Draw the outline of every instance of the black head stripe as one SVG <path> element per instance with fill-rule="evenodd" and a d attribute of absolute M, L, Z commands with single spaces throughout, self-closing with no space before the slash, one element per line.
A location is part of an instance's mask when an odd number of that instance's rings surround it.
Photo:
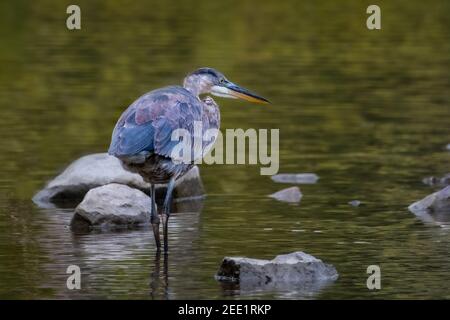
<path fill-rule="evenodd" d="M 201 68 L 193 72 L 192 74 L 198 75 L 202 75 L 206 74 L 210 75 L 214 77 L 220 78 L 222 75 L 221 73 L 216 70 L 212 68 L 210 68 L 204 67 L 206 68 Z"/>

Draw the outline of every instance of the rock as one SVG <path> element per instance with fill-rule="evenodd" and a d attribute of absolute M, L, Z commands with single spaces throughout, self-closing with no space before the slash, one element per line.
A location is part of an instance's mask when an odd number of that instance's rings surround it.
<path fill-rule="evenodd" d="M 121 227 L 133 227 L 148 224 L 150 220 L 151 198 L 141 191 L 121 184 L 114 183 L 99 187 L 89 190 L 82 202 L 76 207 L 74 216 L 71 222 L 72 230 L 86 225 L 103 229 L 107 229 Z"/>
<path fill-rule="evenodd" d="M 303 184 L 313 184 L 317 182 L 319 178 L 316 174 L 312 173 L 301 173 L 297 174 L 279 174 L 271 176 L 271 178 L 274 182 L 281 183 Z"/>
<path fill-rule="evenodd" d="M 437 185 L 435 184 L 439 183 L 439 178 L 438 178 L 434 176 L 429 176 L 424 178 L 423 177 L 422 182 L 427 185 L 432 186 Z"/>
<path fill-rule="evenodd" d="M 354 207 L 357 207 L 361 205 L 361 201 L 357 200 L 353 200 L 349 202 L 348 203 L 348 204 Z"/>
<path fill-rule="evenodd" d="M 220 281 L 227 281 L 236 282 L 243 286 L 248 288 L 265 287 L 301 286 L 319 282 L 335 281 L 339 276 L 335 268 L 331 265 L 323 263 L 321 260 L 303 252 L 299 251 L 293 253 L 280 255 L 272 260 L 267 260 L 253 259 L 241 257 L 225 257 L 216 275 L 216 279 Z"/>
<path fill-rule="evenodd" d="M 117 183 L 127 185 L 131 187 L 143 190 L 149 188 L 149 184 L 145 183 L 140 175 L 126 171 L 122 166 L 119 159 L 104 153 L 85 155 L 71 164 L 59 175 L 48 183 L 46 187 L 35 195 L 32 200 L 38 203 L 42 203 L 68 199 L 81 199 L 91 189 L 112 183 Z"/>
<path fill-rule="evenodd" d="M 430 176 L 423 179 L 422 180 L 423 183 L 430 186 L 446 186 L 450 185 L 450 173 L 447 174 L 441 177 Z"/>
<path fill-rule="evenodd" d="M 409 210 L 423 220 L 428 222 L 433 221 L 438 223 L 450 221 L 450 186 L 448 186 L 443 189 L 432 194 L 412 204 L 408 208 Z"/>
<path fill-rule="evenodd" d="M 450 143 L 446 145 L 446 150 L 450 151 Z"/>
<path fill-rule="evenodd" d="M 299 188 L 295 186 L 296 187 L 292 187 L 284 189 L 270 195 L 268 196 L 277 200 L 281 201 L 293 203 L 297 203 L 301 201 L 302 195 Z"/>
<path fill-rule="evenodd" d="M 73 202 L 78 203 L 89 190 L 101 186 L 113 183 L 123 184 L 143 191 L 148 193 L 150 185 L 144 181 L 139 174 L 129 172 L 124 169 L 119 159 L 104 153 L 93 154 L 82 157 L 71 164 L 59 175 L 48 183 L 46 187 L 40 191 L 33 197 L 33 201 L 41 207 L 50 207 L 52 203 Z M 187 173 L 177 181 L 174 192 L 174 197 L 191 197 L 203 195 L 204 191 L 198 167 L 195 166 Z M 162 196 L 166 188 L 166 185 L 157 185 L 157 199 Z"/>

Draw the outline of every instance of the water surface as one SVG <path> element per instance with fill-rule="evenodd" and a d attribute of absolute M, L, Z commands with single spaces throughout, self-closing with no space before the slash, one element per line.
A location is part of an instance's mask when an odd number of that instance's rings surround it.
<path fill-rule="evenodd" d="M 365 25 L 367 1 L 324 1 L 242 2 L 182 1 L 170 4 L 145 1 L 77 1 L 82 9 L 82 31 L 69 32 L 65 27 L 65 6 L 48 0 L 38 1 L 9 1 L 0 3 L 0 278 L 0 298 L 131 298 L 135 299 L 218 298 L 450 298 L 450 230 L 445 226 L 427 224 L 408 212 L 407 206 L 435 190 L 420 183 L 424 176 L 449 173 L 450 152 L 444 149 L 450 141 L 450 48 L 449 1 L 377 1 L 382 9 L 382 31 L 368 31 Z M 227 165 L 201 166 L 207 196 L 200 212 L 180 212 L 173 215 L 170 227 L 171 251 L 167 261 L 156 256 L 151 230 L 145 228 L 128 232 L 75 234 L 68 227 L 74 208 L 39 209 L 30 198 L 71 161 L 85 154 L 106 151 L 116 118 L 137 97 L 153 88 L 180 83 L 185 74 L 200 66 L 216 67 L 235 82 L 250 88 L 270 99 L 274 104 L 263 106 L 221 99 L 222 128 L 280 128 L 280 172 L 313 172 L 321 176 L 318 184 L 300 186 L 304 195 L 300 205 L 288 205 L 266 196 L 290 185 L 276 184 L 269 177 L 260 175 L 258 166 Z M 301 250 L 334 264 L 341 276 L 333 285 L 315 290 L 247 291 L 217 283 L 213 277 L 223 257 L 236 255 L 271 259 L 277 254 Z M 73 263 L 82 268 L 82 290 L 72 292 L 66 288 L 66 268 Z M 382 269 L 382 289 L 376 292 L 366 289 L 366 267 L 375 264 Z M 364 205 L 354 208 L 347 203 L 358 198 Z"/>

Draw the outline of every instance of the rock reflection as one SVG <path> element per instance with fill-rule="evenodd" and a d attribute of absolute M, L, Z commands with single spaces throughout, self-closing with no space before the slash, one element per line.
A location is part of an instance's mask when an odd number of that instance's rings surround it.
<path fill-rule="evenodd" d="M 300 285 L 292 283 L 276 283 L 262 284 L 258 285 L 254 283 L 242 282 L 244 283 L 222 282 L 220 283 L 224 296 L 241 296 L 245 299 L 247 295 L 252 297 L 257 296 L 269 296 L 273 298 L 286 299 L 313 299 L 327 288 L 333 285 L 334 281 L 319 281 L 307 283 Z"/>
<path fill-rule="evenodd" d="M 436 226 L 450 226 L 450 215 L 447 213 L 437 212 L 437 213 L 422 211 L 420 212 L 416 212 L 414 213 L 417 218 L 422 221 L 425 225 Z"/>

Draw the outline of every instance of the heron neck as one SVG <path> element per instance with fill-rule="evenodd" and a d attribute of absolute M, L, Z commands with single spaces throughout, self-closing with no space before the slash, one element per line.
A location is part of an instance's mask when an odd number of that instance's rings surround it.
<path fill-rule="evenodd" d="M 184 85 L 184 88 L 189 91 L 192 95 L 198 98 L 201 93 L 199 89 L 193 86 L 188 86 Z"/>
<path fill-rule="evenodd" d="M 196 97 L 199 98 L 200 95 L 208 92 L 207 88 L 208 86 L 206 82 L 200 77 L 188 77 L 184 80 L 183 87 Z"/>

